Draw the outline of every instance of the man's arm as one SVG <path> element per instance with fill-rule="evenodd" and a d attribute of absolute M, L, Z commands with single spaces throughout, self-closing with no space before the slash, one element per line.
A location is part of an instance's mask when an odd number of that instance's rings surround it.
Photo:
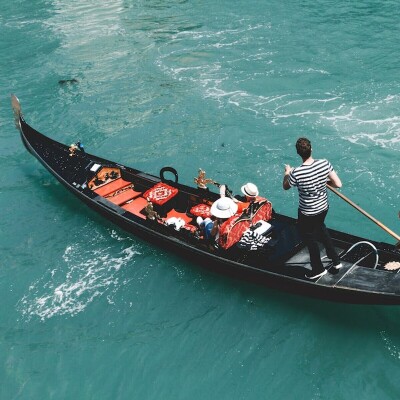
<path fill-rule="evenodd" d="M 285 170 L 283 180 L 283 189 L 286 190 L 290 189 L 291 187 L 290 183 L 289 182 L 289 175 L 293 168 L 289 165 L 285 165 Z"/>
<path fill-rule="evenodd" d="M 334 170 L 330 172 L 328 176 L 329 179 L 327 183 L 335 188 L 340 188 L 342 187 L 342 183 L 336 172 Z"/>

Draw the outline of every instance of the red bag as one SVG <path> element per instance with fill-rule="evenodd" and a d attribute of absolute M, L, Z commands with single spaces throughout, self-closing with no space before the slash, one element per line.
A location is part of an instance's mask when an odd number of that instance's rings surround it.
<path fill-rule="evenodd" d="M 234 216 L 230 218 L 221 225 L 218 243 L 221 248 L 228 249 L 239 241 L 246 230 L 251 226 L 261 220 L 267 221 L 271 219 L 272 213 L 272 204 L 266 200 L 265 201 L 254 203 L 239 216 Z"/>

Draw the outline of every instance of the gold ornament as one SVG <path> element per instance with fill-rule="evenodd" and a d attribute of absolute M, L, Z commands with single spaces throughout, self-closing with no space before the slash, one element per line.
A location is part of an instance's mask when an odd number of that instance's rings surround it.
<path fill-rule="evenodd" d="M 71 156 L 71 157 L 76 155 L 76 151 L 78 150 L 78 146 L 77 145 L 73 143 L 73 144 L 70 145 L 69 149 L 70 153 L 69 156 Z"/>
<path fill-rule="evenodd" d="M 195 179 L 194 177 L 194 182 L 197 184 L 198 188 L 205 189 L 206 189 L 206 185 L 210 183 L 214 184 L 214 180 L 206 178 L 205 177 L 205 171 L 200 168 L 199 171 L 198 175 Z"/>
<path fill-rule="evenodd" d="M 145 213 L 147 218 L 151 220 L 153 220 L 157 219 L 157 220 L 161 219 L 157 212 L 155 211 L 154 211 L 152 202 L 148 199 L 147 200 L 147 204 L 144 210 L 144 214 Z"/>

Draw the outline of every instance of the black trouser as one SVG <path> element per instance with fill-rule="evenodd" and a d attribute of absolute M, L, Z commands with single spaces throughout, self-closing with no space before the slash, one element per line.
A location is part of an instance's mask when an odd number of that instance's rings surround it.
<path fill-rule="evenodd" d="M 313 273 L 320 273 L 324 268 L 320 256 L 320 250 L 317 242 L 321 242 L 324 246 L 326 250 L 327 257 L 333 261 L 333 265 L 339 264 L 340 260 L 338 255 L 333 245 L 332 239 L 331 239 L 324 223 L 328 210 L 316 215 L 311 216 L 303 215 L 299 209 L 298 214 L 298 225 L 300 233 L 304 242 L 307 246 L 310 254 L 310 260 Z"/>

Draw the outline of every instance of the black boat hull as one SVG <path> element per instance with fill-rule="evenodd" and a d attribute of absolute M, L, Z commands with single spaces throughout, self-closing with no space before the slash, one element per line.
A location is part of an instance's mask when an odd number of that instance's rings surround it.
<path fill-rule="evenodd" d="M 95 165 L 114 167 L 150 186 L 161 181 L 159 178 L 86 153 L 71 157 L 65 156 L 67 146 L 61 144 L 32 129 L 19 114 L 17 121 L 20 129 L 22 141 L 29 152 L 37 158 L 49 172 L 57 178 L 65 187 L 90 208 L 121 228 L 149 242 L 175 253 L 212 271 L 232 277 L 261 284 L 273 289 L 281 290 L 295 294 L 343 303 L 395 305 L 400 304 L 400 274 L 372 267 L 371 254 L 367 256 L 362 266 L 348 264 L 344 270 L 316 282 L 305 280 L 301 261 L 290 262 L 295 258 L 304 253 L 302 243 L 298 242 L 295 236 L 295 220 L 275 213 L 274 219 L 278 226 L 283 226 L 280 241 L 282 255 L 271 258 L 271 262 L 260 259 L 251 262 L 247 260 L 247 256 L 231 256 L 220 251 L 213 252 L 199 242 L 192 239 L 186 240 L 160 224 L 132 215 L 89 189 L 86 184 L 92 176 L 89 167 Z M 400 252 L 393 245 L 369 241 L 378 250 L 382 266 L 389 261 L 400 261 Z M 355 243 L 366 241 L 365 239 L 333 230 L 330 231 L 336 246 L 344 251 Z M 189 198 L 204 195 L 204 191 L 179 184 L 175 185 Z M 215 199 L 217 195 L 210 193 L 210 199 Z"/>

